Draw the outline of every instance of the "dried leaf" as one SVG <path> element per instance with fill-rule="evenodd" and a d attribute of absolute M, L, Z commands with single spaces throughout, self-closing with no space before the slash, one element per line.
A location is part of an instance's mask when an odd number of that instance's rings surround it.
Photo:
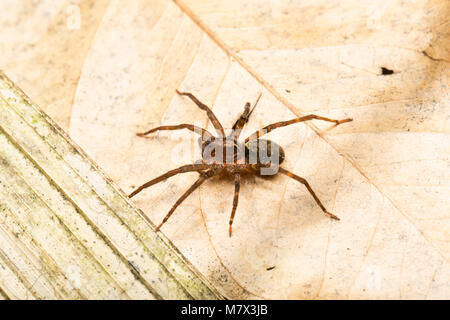
<path fill-rule="evenodd" d="M 232 238 L 228 237 L 227 229 L 232 202 L 233 182 L 221 178 L 208 181 L 179 207 L 162 229 L 198 269 L 230 298 L 448 298 L 450 291 L 449 257 L 450 253 L 449 153 L 449 51 L 448 16 L 450 12 L 448 1 L 379 2 L 327 1 L 204 1 L 188 0 L 172 2 L 139 0 L 110 2 L 102 9 L 86 9 L 92 18 L 84 21 L 80 32 L 86 41 L 77 49 L 78 37 L 60 36 L 75 47 L 70 55 L 61 54 L 61 61 L 76 59 L 75 69 L 62 72 L 60 65 L 51 71 L 70 75 L 79 74 L 80 79 L 54 95 L 74 94 L 73 106 L 66 102 L 63 110 L 70 110 L 70 134 L 126 192 L 166 171 L 199 158 L 196 138 L 189 132 L 161 132 L 146 139 L 137 137 L 134 133 L 162 124 L 195 123 L 212 129 L 205 114 L 186 98 L 177 96 L 174 89 L 190 91 L 211 107 L 225 127 L 230 128 L 247 101 L 254 102 L 261 91 L 262 97 L 243 133 L 243 137 L 269 123 L 311 113 L 337 118 L 352 117 L 355 121 L 336 127 L 317 122 L 295 125 L 271 132 L 269 137 L 284 147 L 287 157 L 285 167 L 306 178 L 329 210 L 342 218 L 338 223 L 325 216 L 302 185 L 283 176 L 266 179 L 250 177 L 243 182 Z M 196 180 L 196 174 L 183 174 L 147 189 L 135 198 L 135 202 L 157 225 L 175 201 Z M 55 81 L 39 67 L 24 63 L 46 81 Z M 31 84 L 35 91 L 46 86 L 35 82 Z"/>

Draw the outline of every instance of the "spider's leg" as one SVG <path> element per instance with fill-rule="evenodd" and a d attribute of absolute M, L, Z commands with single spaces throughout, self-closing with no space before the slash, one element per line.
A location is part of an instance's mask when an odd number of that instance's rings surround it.
<path fill-rule="evenodd" d="M 176 169 L 172 170 L 171 170 L 160 176 L 142 185 L 135 190 L 130 194 L 129 195 L 130 199 L 132 197 L 144 189 L 162 181 L 177 174 L 182 173 L 195 171 L 199 171 L 207 169 L 211 167 L 211 165 L 207 164 L 193 164 L 189 165 L 185 165 Z"/>
<path fill-rule="evenodd" d="M 248 122 L 250 114 L 251 114 L 250 106 L 251 106 L 250 102 L 248 102 L 245 104 L 244 111 L 236 121 L 231 129 L 236 130 L 242 129 L 247 122 Z"/>
<path fill-rule="evenodd" d="M 210 120 L 217 131 L 223 137 L 225 137 L 224 129 L 215 115 L 210 108 L 201 102 L 192 94 L 188 92 L 181 92 L 177 90 L 175 91 L 180 95 L 189 97 L 198 107 L 206 112 Z"/>
<path fill-rule="evenodd" d="M 137 133 L 138 136 L 142 137 L 157 131 L 162 130 L 171 130 L 188 129 L 196 133 L 201 134 L 204 140 L 212 139 L 213 135 L 205 129 L 196 126 L 191 124 L 181 124 L 177 125 L 173 125 L 161 126 L 154 128 L 142 133 Z"/>
<path fill-rule="evenodd" d="M 322 210 L 322 211 L 328 215 L 332 218 L 339 220 L 339 218 L 335 215 L 327 211 L 326 209 L 310 186 L 306 179 L 303 178 L 292 173 L 291 172 L 280 167 L 279 172 L 286 175 L 291 178 L 292 178 L 301 183 L 305 185 L 311 195 L 312 195 L 316 202 Z"/>
<path fill-rule="evenodd" d="M 312 115 L 309 115 L 297 118 L 291 120 L 278 122 L 270 124 L 259 130 L 254 133 L 248 137 L 247 137 L 245 141 L 246 143 L 251 140 L 257 139 L 263 135 L 264 135 L 277 128 L 278 128 L 290 125 L 295 123 L 316 119 L 335 123 L 337 125 L 348 122 L 352 121 L 354 119 L 348 118 L 341 120 L 337 120 L 311 114 Z"/>
<path fill-rule="evenodd" d="M 196 182 L 178 199 L 164 218 L 162 222 L 157 226 L 156 231 L 159 231 L 162 226 L 170 217 L 178 206 L 196 189 L 206 180 L 211 176 L 205 173 L 202 173 Z"/>
<path fill-rule="evenodd" d="M 236 173 L 235 174 L 235 188 L 233 202 L 232 212 L 230 217 L 229 226 L 229 235 L 231 238 L 232 234 L 232 225 L 236 211 L 238 203 L 240 187 L 240 173 L 238 172 Z"/>
<path fill-rule="evenodd" d="M 262 94 L 259 94 L 259 95 L 252 109 L 250 109 L 251 104 L 248 102 L 245 104 L 244 111 L 240 116 L 236 122 L 234 124 L 232 128 L 233 129 L 233 133 L 232 133 L 234 140 L 237 140 L 240 134 L 242 129 L 248 121 L 251 114 L 255 108 L 260 99 Z"/>

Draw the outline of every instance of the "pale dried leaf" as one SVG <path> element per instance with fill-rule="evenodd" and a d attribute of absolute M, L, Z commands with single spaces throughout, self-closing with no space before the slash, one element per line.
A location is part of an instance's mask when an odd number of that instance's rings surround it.
<path fill-rule="evenodd" d="M 70 109 L 70 134 L 126 192 L 168 170 L 197 159 L 196 139 L 188 132 L 159 133 L 148 139 L 138 138 L 134 133 L 161 124 L 194 123 L 211 127 L 204 113 L 188 100 L 174 95 L 177 88 L 193 92 L 212 108 L 225 127 L 230 127 L 247 101 L 254 102 L 261 91 L 262 97 L 242 137 L 269 123 L 312 112 L 337 118 L 354 117 L 354 122 L 335 127 L 321 123 L 295 125 L 271 133 L 270 138 L 281 144 L 287 153 L 285 167 L 308 179 L 326 206 L 342 219 L 338 222 L 325 217 L 303 186 L 281 175 L 269 180 L 250 178 L 243 181 L 233 237 L 228 238 L 227 227 L 232 204 L 233 184 L 230 180 L 211 179 L 181 205 L 162 230 L 198 268 L 226 295 L 235 298 L 449 298 L 450 221 L 449 184 L 449 51 L 448 18 L 450 10 L 448 1 L 377 2 L 371 1 L 186 1 L 138 1 L 113 1 L 85 11 L 94 18 L 84 21 L 78 37 L 61 34 L 72 49 L 65 55 L 60 46 L 44 49 L 59 57 L 61 62 L 74 62 L 73 70 L 34 61 L 40 68 L 26 60 L 37 55 L 16 46 L 9 59 L 23 55 L 26 63 L 10 69 L 24 77 L 20 68 L 29 69 L 51 86 L 59 83 L 52 73 L 81 79 L 52 94 L 64 99 L 68 93 L 75 97 L 73 105 L 65 103 L 61 117 L 63 124 Z M 148 189 L 134 199 L 154 223 L 159 223 L 175 201 L 196 178 L 196 174 L 183 174 Z M 31 77 L 29 90 L 48 90 L 45 84 L 34 83 Z M 55 9 L 54 16 L 62 15 L 69 2 L 61 1 L 62 13 Z M 380 75 L 382 67 L 394 70 L 392 75 Z M 22 43 L 31 40 L 24 31 Z M 51 29 L 40 31 L 49 37 Z M 44 98 L 43 107 L 52 99 Z"/>

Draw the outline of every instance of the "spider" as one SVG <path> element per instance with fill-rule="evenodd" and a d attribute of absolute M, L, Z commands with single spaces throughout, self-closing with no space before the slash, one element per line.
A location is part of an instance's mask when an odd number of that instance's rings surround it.
<path fill-rule="evenodd" d="M 172 130 L 187 129 L 200 134 L 199 143 L 203 158 L 192 164 L 185 165 L 170 171 L 140 186 L 129 195 L 130 198 L 147 188 L 178 174 L 189 172 L 199 172 L 199 177 L 195 182 L 175 203 L 156 229 L 157 232 L 170 217 L 178 206 L 196 189 L 209 178 L 218 175 L 225 175 L 234 178 L 235 189 L 229 225 L 229 236 L 232 236 L 232 226 L 238 204 L 241 176 L 245 174 L 253 174 L 259 176 L 281 173 L 303 184 L 307 189 L 323 212 L 333 219 L 340 220 L 337 216 L 327 211 L 309 184 L 307 180 L 279 166 L 284 160 L 285 155 L 283 149 L 273 141 L 260 139 L 264 135 L 277 128 L 284 127 L 292 124 L 315 119 L 334 123 L 338 125 L 353 120 L 349 118 L 336 120 L 312 114 L 286 121 L 276 122 L 256 131 L 245 139 L 244 144 L 238 141 L 241 130 L 248 121 L 261 96 L 257 99 L 252 109 L 249 102 L 245 103 L 244 111 L 234 124 L 230 134 L 226 135 L 223 127 L 209 107 L 201 102 L 191 93 L 176 91 L 179 95 L 188 97 L 201 109 L 205 111 L 209 119 L 219 135 L 215 136 L 205 129 L 191 124 L 168 125 L 157 127 L 136 135 L 142 137 L 160 130 Z"/>

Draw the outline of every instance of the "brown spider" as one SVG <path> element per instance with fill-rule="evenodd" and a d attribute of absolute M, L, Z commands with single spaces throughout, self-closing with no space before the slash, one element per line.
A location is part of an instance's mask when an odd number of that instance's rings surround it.
<path fill-rule="evenodd" d="M 336 120 L 312 114 L 290 120 L 273 123 L 257 131 L 245 139 L 244 143 L 238 142 L 238 138 L 242 129 L 248 120 L 261 95 L 258 98 L 253 108 L 250 111 L 250 103 L 246 102 L 244 111 L 234 124 L 229 135 L 225 135 L 224 129 L 210 108 L 199 101 L 192 93 L 175 91 L 180 95 L 189 97 L 199 108 L 205 111 L 217 132 L 218 136 L 214 136 L 205 129 L 189 124 L 170 125 L 157 127 L 143 133 L 137 133 L 138 136 L 142 137 L 159 130 L 169 130 L 188 129 L 201 135 L 199 142 L 202 152 L 202 159 L 197 161 L 193 164 L 185 165 L 170 171 L 144 184 L 131 193 L 128 197 L 133 197 L 142 190 L 177 174 L 196 171 L 200 174 L 198 179 L 175 203 L 156 229 L 158 231 L 169 218 L 180 204 L 197 188 L 210 177 L 221 174 L 233 176 L 235 183 L 235 189 L 233 203 L 229 225 L 229 236 L 232 236 L 232 225 L 238 203 L 241 175 L 248 173 L 258 175 L 272 175 L 279 172 L 305 185 L 308 190 L 324 213 L 335 219 L 340 220 L 337 216 L 327 211 L 306 180 L 278 166 L 284 161 L 284 151 L 280 146 L 269 140 L 258 139 L 263 135 L 277 128 L 300 122 L 316 119 L 335 123 L 337 125 L 351 121 L 353 119 Z"/>

